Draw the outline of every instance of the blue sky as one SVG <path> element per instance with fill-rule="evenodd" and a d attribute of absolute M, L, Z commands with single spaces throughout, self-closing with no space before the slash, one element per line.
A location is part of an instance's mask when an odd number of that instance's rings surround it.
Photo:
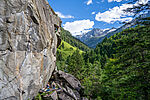
<path fill-rule="evenodd" d="M 63 23 L 62 22 L 62 27 L 69 31 L 74 35 L 78 35 L 87 32 L 93 28 L 97 28 L 104 29 L 115 27 L 117 28 L 121 26 L 120 22 L 132 20 L 131 14 L 122 12 L 124 9 L 132 7 L 132 5 L 130 4 L 124 4 L 127 3 L 127 0 L 48 0 L 48 1 L 50 5 L 59 16 L 60 16 Z M 144 0 L 140 0 L 142 1 Z"/>

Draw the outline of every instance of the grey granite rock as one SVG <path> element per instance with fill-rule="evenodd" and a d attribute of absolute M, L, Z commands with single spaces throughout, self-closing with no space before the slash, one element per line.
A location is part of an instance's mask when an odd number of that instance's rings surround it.
<path fill-rule="evenodd" d="M 59 70 L 60 71 L 55 70 L 53 73 L 53 75 L 49 81 L 51 89 L 54 85 L 55 86 L 54 91 L 56 92 L 51 91 L 53 90 L 52 88 L 50 92 L 54 92 L 51 95 L 51 97 L 47 97 L 45 98 L 44 96 L 44 100 L 47 98 L 53 98 L 53 100 L 57 100 L 56 98 L 60 99 L 61 100 L 81 100 L 82 96 L 81 98 L 80 93 L 83 88 L 82 89 L 81 84 L 79 80 L 77 79 L 72 75 Z M 42 92 L 41 93 L 42 95 Z"/>
<path fill-rule="evenodd" d="M 80 81 L 72 75 L 68 73 L 66 73 L 62 71 L 59 70 L 58 73 L 60 76 L 62 78 L 68 82 L 72 87 L 74 89 L 78 91 L 80 91 L 81 87 L 82 89 Z"/>
<path fill-rule="evenodd" d="M 58 95 L 59 99 L 62 100 L 74 100 L 76 99 L 72 98 L 64 92 L 59 92 Z"/>
<path fill-rule="evenodd" d="M 46 0 L 0 0 L 0 100 L 4 99 L 7 100 L 26 100 L 31 99 L 35 96 L 36 96 L 40 88 L 44 87 L 50 78 L 53 71 L 55 69 L 56 55 L 57 39 L 59 36 L 60 29 L 61 23 L 60 19 L 51 8 Z"/>

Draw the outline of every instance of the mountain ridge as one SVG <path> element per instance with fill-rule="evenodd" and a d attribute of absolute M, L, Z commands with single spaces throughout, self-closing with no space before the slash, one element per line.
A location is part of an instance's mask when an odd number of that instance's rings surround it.
<path fill-rule="evenodd" d="M 80 36 L 76 36 L 76 38 L 77 38 L 88 46 L 92 48 L 95 48 L 97 44 L 103 40 L 107 34 L 109 34 L 117 29 L 113 27 L 114 28 L 108 29 L 104 29 L 94 28 L 90 31 L 85 34 L 84 34 Z"/>
<path fill-rule="evenodd" d="M 140 16 L 127 23 L 126 23 L 120 27 L 119 28 L 115 28 L 113 27 L 109 29 L 106 29 L 94 28 L 90 31 L 86 33 L 81 35 L 77 35 L 76 38 L 77 38 L 88 46 L 92 48 L 95 48 L 98 43 L 102 42 L 103 39 L 107 37 L 108 38 L 113 35 L 122 31 L 125 29 L 131 28 L 136 26 L 138 25 L 145 24 L 145 21 L 148 21 L 149 23 L 148 19 L 145 18 L 150 18 L 150 10 L 148 13 L 144 14 L 143 14 Z M 148 22 L 147 24 L 149 24 Z"/>

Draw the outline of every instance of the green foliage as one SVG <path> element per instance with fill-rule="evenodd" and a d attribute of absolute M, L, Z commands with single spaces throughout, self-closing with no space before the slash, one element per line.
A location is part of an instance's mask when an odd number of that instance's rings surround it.
<path fill-rule="evenodd" d="M 106 88 L 110 90 L 109 94 L 106 98 L 110 97 L 113 99 L 122 99 L 141 100 L 148 100 L 150 89 L 147 87 L 150 87 L 149 78 L 150 80 L 150 57 L 149 59 L 150 53 L 150 47 L 149 49 L 150 41 L 150 30 L 149 26 L 145 27 L 138 27 L 124 31 L 118 35 L 114 37 L 110 38 L 111 40 L 112 38 L 115 43 L 116 47 L 112 49 L 115 49 L 115 53 L 113 53 L 113 56 L 114 60 L 107 60 L 107 62 L 104 69 L 106 69 L 105 70 L 104 74 L 108 77 L 107 78 L 102 80 L 103 86 L 105 87 L 109 87 L 110 88 Z"/>
<path fill-rule="evenodd" d="M 57 60 L 56 64 L 58 67 L 58 69 L 63 70 L 65 69 L 66 65 L 66 63 L 65 63 L 67 59 L 67 57 L 72 55 L 78 48 L 76 47 L 74 47 L 68 43 L 62 40 L 61 44 L 60 45 L 57 49 L 57 55 L 56 56 Z M 84 52 L 80 50 L 79 51 L 81 55 L 82 53 Z"/>
<path fill-rule="evenodd" d="M 63 61 L 61 60 L 65 61 L 65 58 L 66 60 L 68 56 L 73 54 L 74 52 L 75 51 L 79 48 L 75 47 L 74 47 L 68 43 L 62 40 L 61 45 L 58 47 L 57 52 L 58 53 L 57 56 L 59 57 L 57 57 L 59 61 Z M 79 53 L 83 53 L 83 51 L 82 50 L 78 50 L 81 52 Z M 61 57 L 61 58 L 60 59 L 60 57 Z"/>
<path fill-rule="evenodd" d="M 100 81 L 101 85 L 99 85 L 99 90 L 97 96 L 100 96 L 102 99 L 107 100 L 135 100 L 148 100 L 150 96 L 150 85 L 149 81 L 150 77 L 150 47 L 149 49 L 150 43 L 150 27 L 148 26 L 144 26 L 142 27 L 138 26 L 138 27 L 125 30 L 124 31 L 113 36 L 108 39 L 107 38 L 100 44 L 98 44 L 95 50 L 96 55 L 94 59 L 98 61 L 100 61 L 102 70 L 101 78 Z M 100 56 L 100 57 L 97 56 L 101 55 Z"/>
<path fill-rule="evenodd" d="M 86 51 L 90 51 L 90 48 L 83 43 L 79 40 L 72 36 L 70 32 L 65 30 L 62 28 L 61 29 L 61 37 L 62 41 L 60 46 L 59 46 L 57 50 L 57 54 L 56 56 L 57 60 L 56 65 L 57 65 L 59 70 L 63 70 L 66 71 L 67 66 L 66 61 L 69 55 L 69 58 L 78 48 L 80 53 L 81 54 Z"/>
<path fill-rule="evenodd" d="M 66 42 L 73 46 L 74 47 L 76 47 L 83 51 L 90 51 L 90 48 L 83 43 L 79 40 L 74 37 L 73 37 L 69 31 L 65 30 L 62 28 L 61 29 L 61 39 Z"/>
<path fill-rule="evenodd" d="M 86 97 L 98 100 L 149 100 L 150 98 L 150 43 L 150 27 L 148 26 L 138 26 L 136 27 L 127 29 L 110 37 L 111 38 L 105 38 L 102 43 L 99 43 L 95 49 L 90 51 L 86 51 L 81 53 L 78 49 L 74 49 L 74 47 L 69 48 L 71 47 L 68 46 L 70 51 L 74 51 L 72 53 L 67 53 L 64 55 L 62 53 L 62 57 L 58 58 L 63 61 L 64 57 L 67 59 L 64 63 L 65 67 L 63 67 L 66 71 L 72 74 L 79 79 L 84 87 L 84 91 L 83 95 L 88 96 Z M 63 51 L 67 51 L 66 47 L 66 43 L 64 41 L 64 46 L 60 47 L 62 52 Z M 65 57 L 67 54 L 71 54 L 66 57 Z"/>
<path fill-rule="evenodd" d="M 66 70 L 68 70 L 66 71 L 72 74 L 77 78 L 81 80 L 82 78 L 82 74 L 84 63 L 84 61 L 82 55 L 81 56 L 80 52 L 78 48 L 72 55 L 68 57 L 66 62 L 67 64 L 68 65 Z"/>

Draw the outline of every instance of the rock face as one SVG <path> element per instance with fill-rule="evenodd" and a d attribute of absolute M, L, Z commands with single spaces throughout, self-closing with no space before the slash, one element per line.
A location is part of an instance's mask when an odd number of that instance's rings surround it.
<path fill-rule="evenodd" d="M 61 22 L 46 0 L 0 0 L 0 100 L 4 99 L 5 100 L 26 100 L 30 99 L 30 100 L 35 96 L 36 96 L 39 89 L 45 86 L 50 78 L 52 73 L 55 68 L 56 56 L 56 48 L 59 43 L 57 43 L 57 39 L 59 36 L 59 34 Z"/>

